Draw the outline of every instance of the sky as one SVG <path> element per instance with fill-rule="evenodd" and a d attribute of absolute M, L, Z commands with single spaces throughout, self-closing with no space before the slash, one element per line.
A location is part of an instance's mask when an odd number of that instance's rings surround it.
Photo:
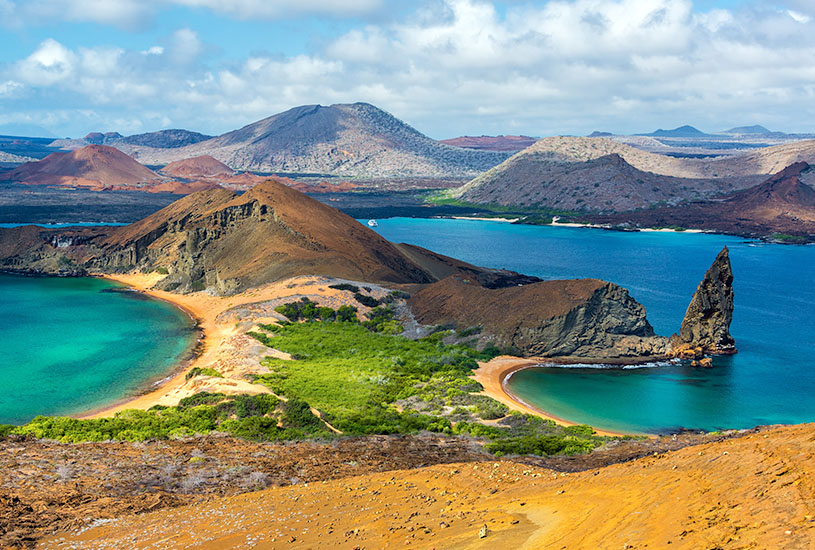
<path fill-rule="evenodd" d="M 596 131 L 638 133 L 690 124 L 710 133 L 753 123 L 784 132 L 815 132 L 815 0 L 503 0 L 143 0 L 0 0 L 0 133 L 80 137 L 91 131 L 117 131 L 126 135 L 177 127 L 217 135 L 299 105 L 371 102 L 432 137 L 441 139 L 462 135 L 583 135 Z"/>

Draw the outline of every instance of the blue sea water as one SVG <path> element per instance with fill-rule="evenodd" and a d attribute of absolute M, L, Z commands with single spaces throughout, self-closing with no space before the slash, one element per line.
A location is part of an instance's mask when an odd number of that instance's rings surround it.
<path fill-rule="evenodd" d="M 189 316 L 171 304 L 145 297 L 106 280 L 91 278 L 31 278 L 0 274 L 0 423 L 21 424 L 38 415 L 62 415 L 79 413 L 103 406 L 130 395 L 163 376 L 192 350 L 198 335 Z"/>
<path fill-rule="evenodd" d="M 728 236 L 686 233 L 624 233 L 595 229 L 513 225 L 495 221 L 395 218 L 380 220 L 376 230 L 389 240 L 416 244 L 478 265 L 510 269 L 546 279 L 594 277 L 621 284 L 647 309 L 649 319 L 657 332 L 666 336 L 678 331 L 692 294 L 721 247 L 728 245 L 734 272 L 735 312 L 731 330 L 740 352 L 735 356 L 714 358 L 715 369 L 694 369 L 685 364 L 633 369 L 536 368 L 518 372 L 509 379 L 508 388 L 521 399 L 561 417 L 602 428 L 628 432 L 669 432 L 681 428 L 709 430 L 752 427 L 761 424 L 815 422 L 815 247 L 765 244 Z"/>

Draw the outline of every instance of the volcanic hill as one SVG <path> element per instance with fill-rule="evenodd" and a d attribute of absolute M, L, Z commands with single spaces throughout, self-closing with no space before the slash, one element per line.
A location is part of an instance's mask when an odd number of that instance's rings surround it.
<path fill-rule="evenodd" d="M 195 157 L 172 162 L 160 170 L 161 173 L 171 177 L 186 178 L 203 178 L 221 176 L 231 176 L 234 172 L 228 166 L 208 155 Z"/>
<path fill-rule="evenodd" d="M 809 239 L 815 238 L 815 168 L 803 161 L 793 164 L 756 186 L 731 193 L 715 200 L 702 201 L 669 207 L 606 215 L 588 216 L 589 220 L 596 223 L 616 225 L 625 224 L 642 227 L 655 227 L 676 226 L 701 229 L 753 237 L 764 237 L 777 233 L 803 237 Z"/>
<path fill-rule="evenodd" d="M 8 172 L 0 174 L 0 179 L 34 185 L 81 187 L 97 190 L 128 187 L 138 187 L 160 181 L 161 177 L 126 154 L 115 148 L 103 145 L 90 145 L 69 153 L 52 153 L 40 161 L 28 162 Z"/>
<path fill-rule="evenodd" d="M 135 547 L 239 549 L 256 544 L 258 548 L 392 548 L 406 546 L 423 549 L 499 549 L 532 548 L 549 550 L 646 549 L 809 549 L 815 542 L 815 491 L 813 462 L 815 425 L 807 424 L 754 430 L 738 436 L 666 452 L 654 452 L 635 460 L 574 472 L 565 472 L 536 465 L 533 458 L 519 457 L 489 461 L 456 463 L 395 471 L 373 472 L 366 468 L 359 476 L 271 488 L 247 494 L 201 500 L 190 505 L 109 519 L 87 527 L 74 524 L 40 542 L 40 549 L 82 548 L 95 549 Z M 219 456 L 208 449 L 207 466 Z M 318 459 L 304 461 L 304 468 L 313 469 Z M 289 460 L 290 445 L 280 455 Z"/>
<path fill-rule="evenodd" d="M 496 165 L 508 157 L 507 153 L 491 151 L 478 151 L 449 146 L 429 138 L 385 111 L 366 103 L 328 105 L 309 105 L 297 107 L 220 136 L 183 147 L 170 149 L 128 144 L 116 145 L 145 164 L 160 164 L 206 154 L 218 159 L 233 169 L 266 172 L 326 174 L 354 177 L 419 176 L 443 177 L 458 176 L 473 176 Z"/>
<path fill-rule="evenodd" d="M 658 204 L 671 204 L 717 196 L 752 186 L 792 163 L 802 161 L 815 162 L 815 141 L 804 141 L 760 149 L 726 158 L 702 159 L 676 158 L 644 151 L 608 138 L 555 137 L 542 139 L 458 189 L 451 192 L 451 196 L 468 202 L 543 207 L 591 211 L 623 211 L 649 207 Z"/>

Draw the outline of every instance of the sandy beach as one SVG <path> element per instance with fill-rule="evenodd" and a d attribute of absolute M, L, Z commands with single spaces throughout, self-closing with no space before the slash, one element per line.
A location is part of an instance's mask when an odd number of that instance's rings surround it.
<path fill-rule="evenodd" d="M 95 418 L 112 415 L 125 409 L 147 409 L 154 405 L 174 406 L 181 399 L 202 391 L 219 392 L 228 394 L 247 393 L 254 394 L 271 392 L 264 386 L 252 384 L 247 380 L 247 375 L 268 372 L 259 362 L 264 357 L 274 355 L 286 358 L 284 354 L 264 346 L 245 334 L 255 324 L 272 322 L 275 318 L 267 315 L 276 303 L 286 301 L 291 297 L 309 296 L 318 303 L 336 308 L 348 302 L 341 292 L 327 287 L 333 281 L 319 277 L 300 277 L 268 284 L 231 296 L 214 296 L 202 291 L 184 295 L 158 290 L 152 288 L 163 276 L 157 273 L 104 275 L 104 278 L 121 283 L 135 290 L 178 306 L 196 320 L 203 336 L 195 356 L 181 365 L 157 386 L 140 395 L 133 396 L 112 405 L 84 414 L 79 418 Z M 210 367 L 221 373 L 224 377 L 197 377 L 187 380 L 185 375 L 195 367 Z M 367 309 L 356 304 L 363 313 Z"/>
<path fill-rule="evenodd" d="M 511 356 L 499 356 L 486 363 L 479 363 L 479 367 L 472 376 L 484 387 L 483 393 L 507 406 L 512 410 L 534 415 L 553 421 L 562 426 L 576 425 L 577 423 L 558 417 L 538 408 L 530 406 L 507 391 L 505 384 L 506 379 L 513 373 L 523 369 L 533 367 L 547 361 L 541 359 L 531 358 L 523 358 Z M 595 428 L 596 434 L 604 436 L 638 435 L 602 430 Z"/>
<path fill-rule="evenodd" d="M 553 219 L 550 225 L 554 227 L 590 228 L 595 229 L 601 229 L 616 230 L 611 225 L 584 223 L 559 222 L 558 219 Z M 699 229 L 684 229 L 680 230 L 669 228 L 633 228 L 631 232 L 654 232 L 683 233 L 705 233 L 706 231 Z"/>

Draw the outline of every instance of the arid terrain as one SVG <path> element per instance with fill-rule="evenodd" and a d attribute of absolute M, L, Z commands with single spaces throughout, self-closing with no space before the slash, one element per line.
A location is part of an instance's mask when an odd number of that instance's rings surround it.
<path fill-rule="evenodd" d="M 750 187 L 797 162 L 815 162 L 815 141 L 803 141 L 759 149 L 732 156 L 700 159 L 672 157 L 653 153 L 607 138 L 552 137 L 542 139 L 453 192 L 450 196 L 469 202 L 588 211 L 626 211 L 661 204 L 670 204 L 707 198 Z"/>
<path fill-rule="evenodd" d="M 180 147 L 170 148 L 128 143 L 116 143 L 117 147 L 143 163 L 161 165 L 169 162 L 202 155 L 210 155 L 235 170 L 363 177 L 394 177 L 415 176 L 446 177 L 467 175 L 472 176 L 499 163 L 509 155 L 505 152 L 469 150 L 442 144 L 426 136 L 384 111 L 366 103 L 328 105 L 306 105 L 277 114 L 226 134 Z"/>
<path fill-rule="evenodd" d="M 815 232 L 815 174 L 809 164 L 801 162 L 792 165 L 758 185 L 744 190 L 733 192 L 715 200 L 699 201 L 672 207 L 656 208 L 609 215 L 589 215 L 583 218 L 599 224 L 623 225 L 627 227 L 663 227 L 667 226 L 694 228 L 753 237 L 764 237 L 779 233 L 792 236 L 799 236 L 808 241 Z"/>
<path fill-rule="evenodd" d="M 6 443 L 39 458 L 28 475 L 15 474 L 17 485 L 40 487 L 26 492 L 42 500 L 36 505 L 53 519 L 51 525 L 32 532 L 40 534 L 61 530 L 39 542 L 38 548 L 265 548 L 377 548 L 396 545 L 420 548 L 499 548 L 606 549 L 633 548 L 808 549 L 815 541 L 815 487 L 812 481 L 813 425 L 756 429 L 736 437 L 692 436 L 685 442 L 694 444 L 674 451 L 652 440 L 647 442 L 648 456 L 625 462 L 625 451 L 608 462 L 587 462 L 575 468 L 563 468 L 559 461 L 531 465 L 513 460 L 487 460 L 474 449 L 464 450 L 455 440 L 418 442 L 409 463 L 388 462 L 399 446 L 411 445 L 412 439 L 374 439 L 370 448 L 363 441 L 343 443 L 333 451 L 308 444 L 277 447 L 240 444 L 228 451 L 218 439 L 161 444 L 161 457 L 149 445 L 105 444 L 63 449 L 45 444 Z M 130 456 L 151 462 L 154 479 L 141 492 L 128 483 L 121 497 L 106 497 L 107 508 L 93 507 L 94 493 L 111 494 L 79 469 L 73 481 L 60 481 L 60 464 L 72 463 L 80 451 L 116 468 L 102 471 L 129 476 L 144 474 L 144 467 L 130 468 Z M 240 480 L 257 479 L 277 487 L 251 493 L 204 500 L 193 493 L 235 494 L 226 480 L 214 481 L 228 462 L 220 456 L 225 451 L 236 464 L 245 452 L 254 455 Z M 89 528 L 81 521 L 70 521 L 71 511 L 48 503 L 43 492 L 57 493 L 70 483 L 79 503 L 86 498 L 87 520 L 100 519 Z M 209 471 L 188 494 L 162 493 L 160 487 L 191 487 L 195 470 Z M 9 498 L 35 525 L 38 517 L 31 504 Z M 298 461 L 297 449 L 308 449 L 309 460 Z M 55 480 L 44 489 L 38 480 L 48 475 Z M 457 452 L 471 462 L 452 463 Z M 356 456 L 353 468 L 342 458 Z M 153 512 L 149 508 L 186 505 Z M 129 506 L 116 506 L 117 501 L 129 502 Z M 251 470 L 267 474 L 252 477 Z"/>

